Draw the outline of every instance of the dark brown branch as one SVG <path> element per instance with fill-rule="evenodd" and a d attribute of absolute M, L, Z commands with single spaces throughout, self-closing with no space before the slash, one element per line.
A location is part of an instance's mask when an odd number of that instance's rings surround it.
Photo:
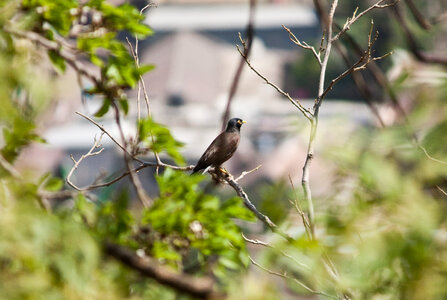
<path fill-rule="evenodd" d="M 144 207 L 148 207 L 152 204 L 152 200 L 147 194 L 144 189 L 138 176 L 133 170 L 132 160 L 131 160 L 133 156 L 128 156 L 127 150 L 125 150 L 124 157 L 125 164 L 128 170 L 131 182 L 137 194 L 137 196 L 143 206 Z M 120 112 L 118 107 L 116 103 L 112 101 L 112 105 L 114 109 L 115 117 L 115 121 L 118 127 L 121 137 L 123 144 L 123 149 L 127 149 L 127 143 L 122 126 L 120 118 Z"/>
<path fill-rule="evenodd" d="M 430 30 L 432 26 L 429 21 L 428 21 L 418 9 L 414 3 L 413 0 L 405 0 L 406 3 L 412 14 L 419 25 L 422 28 L 426 30 Z"/>
<path fill-rule="evenodd" d="M 256 3 L 256 0 L 250 0 L 249 15 L 249 20 L 246 29 L 245 38 L 246 36 L 246 47 L 244 47 L 244 54 L 241 58 L 235 74 L 231 85 L 225 111 L 222 118 L 222 130 L 224 130 L 229 119 L 231 108 L 231 104 L 238 87 L 243 68 L 245 64 L 245 60 L 244 57 L 248 58 L 250 54 L 254 33 L 254 15 Z"/>
<path fill-rule="evenodd" d="M 378 110 L 374 104 L 372 97 L 372 93 L 369 88 L 361 72 L 352 72 L 351 75 L 354 82 L 359 92 L 362 96 L 370 110 L 375 117 L 379 123 L 381 127 L 385 127 L 385 124 Z M 346 49 L 342 47 L 341 43 L 334 43 L 335 47 L 337 51 L 342 57 L 347 67 L 351 65 Z"/>
<path fill-rule="evenodd" d="M 153 259 L 148 257 L 142 258 L 138 256 L 131 250 L 119 245 L 107 242 L 104 246 L 105 252 L 112 257 L 145 276 L 153 279 L 162 284 L 170 287 L 180 292 L 185 293 L 198 298 L 205 299 L 216 299 L 221 297 L 214 289 L 214 280 L 208 277 L 202 277 L 200 278 L 189 275 L 176 272 L 167 267 L 161 265 Z"/>
<path fill-rule="evenodd" d="M 320 97 L 319 102 L 321 102 L 337 82 L 353 72 L 365 69 L 370 62 L 380 60 L 392 54 L 392 51 L 382 56 L 378 57 L 372 57 L 371 55 L 373 46 L 378 36 L 378 31 L 372 39 L 372 23 L 371 25 L 371 29 L 370 33 L 368 37 L 368 47 L 363 53 L 357 61 L 357 62 L 352 65 L 342 73 L 331 81 L 329 85 L 326 88 L 323 93 Z"/>
<path fill-rule="evenodd" d="M 409 49 L 418 60 L 427 63 L 431 63 L 438 64 L 447 65 L 447 57 L 444 57 L 425 53 L 420 50 L 420 47 L 417 42 L 406 21 L 402 11 L 399 5 L 395 5 L 392 11 L 394 15 L 396 20 L 402 29 L 407 43 L 409 48 Z"/>

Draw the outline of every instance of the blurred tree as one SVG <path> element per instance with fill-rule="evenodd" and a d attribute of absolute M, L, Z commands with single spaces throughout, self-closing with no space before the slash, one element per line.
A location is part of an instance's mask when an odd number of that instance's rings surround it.
<path fill-rule="evenodd" d="M 219 197 L 208 192 L 204 176 L 188 176 L 192 166 L 183 166 L 184 160 L 179 151 L 182 144 L 175 140 L 169 129 L 153 119 L 149 111 L 137 120 L 135 138 L 125 139 L 121 123 L 130 108 L 126 92 L 138 84 L 146 94 L 141 75 L 153 69 L 151 65 L 140 65 L 135 46 L 129 42 L 131 51 L 116 37 L 124 32 L 136 38 L 143 38 L 153 32 L 144 24 L 141 11 L 128 4 L 115 6 L 103 0 L 14 0 L 0 2 L 0 125 L 2 129 L 0 159 L 0 295 L 6 299 L 185 299 L 193 298 L 278 299 L 284 294 L 268 276 L 260 280 L 251 272 L 244 272 L 250 264 L 287 281 L 288 293 L 332 298 L 447 299 L 447 223 L 445 218 L 447 181 L 446 115 L 447 83 L 444 76 L 431 81 L 420 81 L 421 68 L 430 76 L 446 71 L 442 57 L 434 57 L 422 51 L 433 49 L 417 35 L 408 34 L 407 22 L 397 10 L 394 15 L 416 60 L 400 53 L 388 64 L 395 75 L 383 86 L 373 73 L 385 98 L 393 99 L 393 108 L 399 109 L 400 95 L 410 95 L 411 109 L 399 111 L 401 121 L 384 129 L 361 128 L 344 145 L 334 145 L 326 150 L 326 158 L 337 165 L 336 179 L 332 192 L 323 199 L 317 199 L 317 213 L 308 215 L 302 210 L 313 208 L 307 180 L 303 175 L 304 193 L 294 191 L 281 182 L 259 189 L 263 211 L 270 212 L 277 225 L 257 210 L 236 179 L 211 172 L 217 179 L 229 184 L 239 197 Z M 82 93 L 99 95 L 103 103 L 95 115 L 98 119 L 108 113 L 114 117 L 122 139 L 113 141 L 121 150 L 128 170 L 109 181 L 78 188 L 70 179 L 77 166 L 89 157 L 101 154 L 100 137 L 96 140 L 90 151 L 78 159 L 66 179 L 71 189 L 61 179 L 48 174 L 39 176 L 26 169 L 17 169 L 16 162 L 23 149 L 33 142 L 45 142 L 37 133 L 37 120 L 45 110 L 51 96 L 53 76 L 72 68 L 80 79 L 90 83 Z M 339 78 L 336 71 L 326 73 L 332 42 L 337 42 L 338 26 L 334 23 L 334 31 L 325 42 L 326 48 L 310 53 L 323 76 L 312 111 L 289 99 L 311 123 L 312 130 L 304 173 L 314 154 L 312 144 L 317 133 L 318 113 L 322 101 L 339 79 L 352 72 L 370 67 L 375 63 L 372 49 L 375 39 L 371 32 L 367 39 L 368 47 L 360 51 L 360 61 L 347 69 L 347 73 Z M 275 233 L 267 242 L 242 234 L 241 222 L 256 220 L 255 216 Z M 140 182 L 137 171 L 149 167 L 155 167 L 160 194 L 154 199 L 149 198 Z M 113 184 L 125 176 L 130 176 L 140 207 L 131 209 L 129 191 L 113 191 Z M 355 46 L 366 34 L 343 40 L 352 61 L 359 58 Z M 112 185 L 107 201 L 96 202 L 92 190 Z M 247 244 L 266 248 L 253 258 L 246 248 Z M 153 152 L 157 163 L 144 162 L 137 155 Z M 165 164 L 157 154 L 165 152 L 177 165 Z M 108 131 L 89 116 L 81 115 L 107 135 Z M 411 39 L 422 41 L 424 48 L 415 48 Z M 321 23 L 325 25 L 327 13 L 321 8 Z M 418 11 L 406 0 L 408 8 L 416 17 Z M 345 8 L 351 16 L 353 6 L 345 3 Z M 430 7 L 420 5 L 422 17 Z M 427 29 L 436 25 L 431 15 Z M 73 205 L 56 205 L 66 199 Z M 397 48 L 397 41 L 392 40 L 389 48 Z M 325 86 L 324 75 L 333 80 Z M 296 67 L 302 78 L 308 74 Z M 55 68 L 48 72 L 47 62 Z M 427 39 L 436 44 L 436 36 Z M 303 195 L 309 201 L 302 206 Z"/>

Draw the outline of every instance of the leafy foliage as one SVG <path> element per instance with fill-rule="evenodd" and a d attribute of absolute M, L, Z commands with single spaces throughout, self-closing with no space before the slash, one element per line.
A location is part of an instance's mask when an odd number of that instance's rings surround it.
<path fill-rule="evenodd" d="M 160 153 L 164 151 L 177 163 L 184 163 L 184 160 L 179 151 L 179 147 L 183 145 L 182 143 L 174 139 L 168 128 L 154 121 L 150 117 L 145 119 L 141 119 L 138 125 L 138 133 L 139 141 L 148 149 L 156 153 Z"/>
<path fill-rule="evenodd" d="M 254 216 L 244 207 L 239 198 L 232 198 L 222 202 L 217 197 L 201 192 L 198 185 L 201 180 L 202 176 L 190 176 L 181 172 L 167 170 L 157 179 L 160 190 L 160 196 L 155 202 L 153 206 L 144 213 L 143 222 L 156 232 L 162 239 L 156 241 L 150 246 L 151 254 L 158 258 L 162 258 L 174 265 L 181 264 L 184 259 L 192 256 L 198 262 L 205 262 L 215 256 L 218 263 L 217 272 L 221 275 L 225 268 L 237 269 L 248 264 L 248 258 L 240 228 L 234 223 L 233 218 L 245 220 L 254 220 Z"/>

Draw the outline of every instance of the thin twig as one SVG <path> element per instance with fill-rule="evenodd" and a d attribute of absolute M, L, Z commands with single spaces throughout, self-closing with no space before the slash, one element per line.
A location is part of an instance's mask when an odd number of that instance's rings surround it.
<path fill-rule="evenodd" d="M 308 270 L 310 270 L 310 267 L 303 263 L 297 260 L 292 256 L 286 253 L 282 250 L 279 250 L 272 246 L 268 243 L 257 239 L 251 239 L 247 238 L 243 233 L 241 235 L 246 242 L 256 245 L 264 246 L 265 247 L 270 248 L 276 251 L 279 251 L 282 255 L 291 260 L 297 264 Z"/>
<path fill-rule="evenodd" d="M 238 47 L 240 46 L 236 46 L 238 51 L 240 54 L 244 59 L 246 63 L 253 72 L 257 75 L 267 84 L 271 86 L 279 93 L 287 98 L 293 105 L 299 109 L 304 116 L 308 119 L 312 119 L 312 113 L 301 104 L 299 100 L 296 100 L 292 98 L 289 94 L 284 91 L 278 86 L 270 81 L 252 66 L 248 58 L 249 57 L 244 56 L 244 52 Z M 245 43 L 239 34 L 239 36 L 240 40 L 244 48 L 245 48 Z"/>
<path fill-rule="evenodd" d="M 74 164 L 72 168 L 69 172 L 66 178 L 66 180 L 67 184 L 78 191 L 84 191 L 85 189 L 80 188 L 75 185 L 71 180 L 71 178 L 74 172 L 79 166 L 82 161 L 87 158 L 90 157 L 98 155 L 105 149 L 103 148 L 99 149 L 99 150 L 94 152 L 94 150 L 100 148 L 101 146 L 101 140 L 104 133 L 104 131 L 97 140 L 95 136 L 93 147 L 92 146 L 86 154 L 84 154 L 77 160 L 76 161 L 72 154 L 70 156 Z"/>
<path fill-rule="evenodd" d="M 294 185 L 291 177 L 289 173 L 289 180 L 295 195 L 293 203 L 291 200 L 291 204 L 294 205 L 294 206 L 298 213 L 300 215 L 307 235 L 310 240 L 314 239 L 312 232 L 312 229 L 307 216 L 306 215 L 300 204 L 298 197 L 296 194 L 295 186 Z"/>
<path fill-rule="evenodd" d="M 358 14 L 356 14 L 357 10 L 357 8 L 355 11 L 352 17 L 348 18 L 346 22 L 343 26 L 341 30 L 333 37 L 331 38 L 332 42 L 333 42 L 339 39 L 344 33 L 350 29 L 350 26 L 363 16 L 369 12 L 374 9 L 381 8 L 385 8 L 390 7 L 396 5 L 399 0 L 397 0 L 391 3 L 386 4 L 382 4 L 387 0 L 380 0 L 374 4 Z"/>
<path fill-rule="evenodd" d="M 278 227 L 275 223 L 271 221 L 269 217 L 259 212 L 257 208 L 253 204 L 250 200 L 248 196 L 243 189 L 233 178 L 229 173 L 227 176 L 224 176 L 224 180 L 235 190 L 238 196 L 242 199 L 244 204 L 248 209 L 254 213 L 257 218 L 261 221 L 274 232 L 280 235 L 289 241 L 295 240 L 288 234 L 284 232 L 280 229 Z"/>
<path fill-rule="evenodd" d="M 243 171 L 240 176 L 235 179 L 236 183 L 237 182 L 243 178 L 247 175 L 255 171 L 256 171 L 262 167 L 262 165 L 258 165 L 258 166 L 248 171 Z"/>
<path fill-rule="evenodd" d="M 446 196 L 447 196 L 447 192 L 443 190 L 440 186 L 436 186 L 438 190 Z"/>
<path fill-rule="evenodd" d="M 320 53 L 317 53 L 314 47 L 309 45 L 305 42 L 304 41 L 302 42 L 295 36 L 291 30 L 284 25 L 281 26 L 289 33 L 289 37 L 291 41 L 300 47 L 307 50 L 310 50 L 313 54 L 315 58 L 321 67 L 322 62 L 321 60 Z M 323 38 L 322 40 L 324 40 L 324 35 Z M 322 48 L 320 45 L 320 49 Z"/>
<path fill-rule="evenodd" d="M 249 19 L 247 24 L 245 36 L 246 36 L 246 47 L 244 47 L 244 55 L 242 56 L 233 79 L 230 89 L 225 110 L 222 117 L 222 130 L 224 130 L 227 123 L 229 119 L 231 107 L 232 100 L 233 100 L 237 90 L 244 65 L 244 59 L 249 57 L 251 50 L 254 33 L 254 14 L 257 0 L 249 0 Z"/>
<path fill-rule="evenodd" d="M 394 14 L 395 18 L 402 29 L 409 48 L 409 49 L 418 60 L 423 62 L 430 63 L 438 64 L 447 65 L 447 57 L 437 56 L 432 54 L 428 54 L 421 51 L 419 46 L 407 22 L 399 5 L 395 5 L 392 10 Z"/>
<path fill-rule="evenodd" d="M 95 121 L 89 117 L 79 112 L 74 112 L 77 114 L 81 116 L 96 126 L 104 133 L 122 150 L 129 156 L 133 159 L 141 163 L 143 163 L 145 162 L 138 158 L 133 155 L 122 145 L 104 128 L 104 126 L 99 124 Z"/>
<path fill-rule="evenodd" d="M 323 292 L 317 291 L 311 288 L 299 280 L 295 278 L 288 276 L 286 272 L 280 273 L 269 269 L 257 263 L 250 255 L 249 258 L 253 265 L 254 265 L 268 273 L 279 277 L 294 281 L 296 283 L 312 294 L 320 295 L 335 299 L 339 299 L 335 296 L 333 296 Z"/>
<path fill-rule="evenodd" d="M 430 30 L 432 26 L 430 23 L 423 15 L 418 9 L 414 3 L 413 0 L 405 0 L 406 3 L 411 12 L 416 20 L 420 27 L 426 30 Z"/>
<path fill-rule="evenodd" d="M 133 168 L 131 159 L 134 156 L 128 156 L 127 149 L 124 153 L 124 160 L 130 176 L 131 182 L 137 194 L 137 198 L 138 198 L 143 207 L 148 207 L 152 204 L 152 199 L 148 196 L 144 189 L 138 176 L 134 171 L 133 173 Z M 127 143 L 122 126 L 120 119 L 120 112 L 118 107 L 116 103 L 112 101 L 112 105 L 114 109 L 115 117 L 115 121 L 118 127 L 121 137 L 123 144 L 123 149 L 127 148 Z"/>

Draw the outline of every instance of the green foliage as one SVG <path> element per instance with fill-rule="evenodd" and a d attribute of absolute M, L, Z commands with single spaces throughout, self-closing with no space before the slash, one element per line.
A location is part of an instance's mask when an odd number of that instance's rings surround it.
<path fill-rule="evenodd" d="M 162 258 L 175 266 L 185 261 L 185 257 L 193 258 L 199 262 L 205 263 L 213 257 L 217 257 L 217 266 L 215 270 L 216 274 L 221 275 L 226 268 L 236 270 L 248 264 L 248 258 L 240 228 L 234 223 L 233 219 L 254 220 L 254 216 L 244 207 L 239 198 L 232 198 L 222 202 L 217 197 L 201 192 L 198 185 L 202 180 L 202 176 L 190 176 L 181 172 L 166 170 L 162 176 L 157 178 L 160 190 L 160 197 L 156 199 L 153 206 L 144 213 L 143 222 L 163 238 L 155 242 L 150 248 L 151 254 L 158 258 Z"/>
<path fill-rule="evenodd" d="M 178 149 L 184 144 L 174 139 L 168 128 L 154 121 L 150 118 L 145 119 L 141 119 L 138 124 L 138 133 L 139 141 L 143 146 L 152 151 L 156 153 L 160 153 L 164 151 L 176 162 L 181 164 L 185 162 Z"/>

